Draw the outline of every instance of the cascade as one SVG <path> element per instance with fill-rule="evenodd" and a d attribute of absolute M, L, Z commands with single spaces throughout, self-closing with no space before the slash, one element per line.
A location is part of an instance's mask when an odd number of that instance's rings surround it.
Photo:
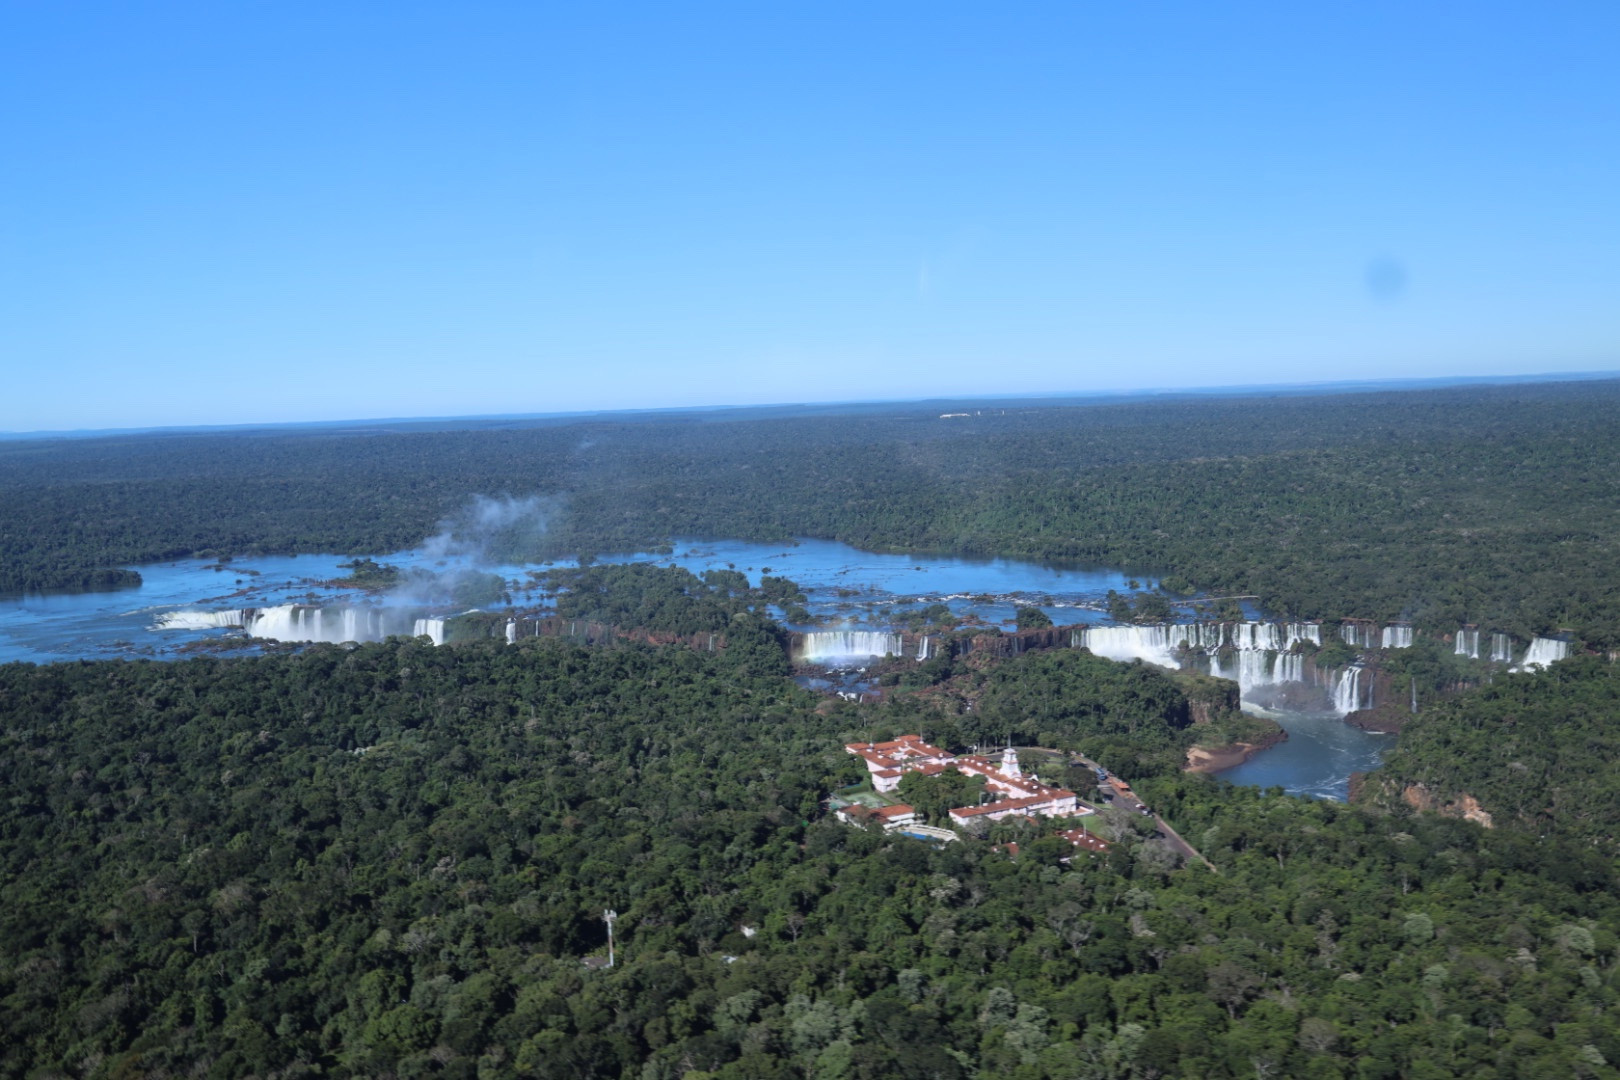
<path fill-rule="evenodd" d="M 925 661 L 929 658 L 929 640 L 927 636 L 923 634 L 919 639 L 917 660 L 920 662 Z"/>
<path fill-rule="evenodd" d="M 1492 633 L 1492 639 L 1490 660 L 1493 662 L 1512 663 L 1512 643 L 1510 635 L 1499 633 Z"/>
<path fill-rule="evenodd" d="M 800 659 L 812 662 L 828 662 L 840 660 L 902 655 L 902 638 L 900 634 L 881 631 L 844 630 L 840 631 L 814 631 L 804 633 Z"/>
<path fill-rule="evenodd" d="M 1147 626 L 1078 627 L 1071 635 L 1072 645 L 1089 649 L 1096 655 L 1119 661 L 1138 659 L 1161 666 L 1175 668 L 1177 663 L 1173 655 L 1175 644 L 1184 639 L 1177 634 L 1185 628 L 1180 626 L 1159 624 Z"/>
<path fill-rule="evenodd" d="M 159 619 L 162 628 L 198 629 L 217 627 L 242 627 L 255 637 L 285 641 L 354 642 L 377 641 L 386 636 L 384 612 L 374 609 L 347 607 L 329 610 L 293 604 L 287 604 L 255 609 L 211 613 L 188 611 L 176 612 Z"/>
<path fill-rule="evenodd" d="M 1333 689 L 1333 708 L 1343 716 L 1363 708 L 1362 700 L 1361 677 L 1363 670 L 1360 666 L 1352 665 L 1340 673 L 1335 682 Z"/>
<path fill-rule="evenodd" d="M 1355 623 L 1346 622 L 1341 624 L 1340 629 L 1340 635 L 1342 640 L 1346 643 L 1352 646 L 1359 646 L 1363 644 L 1359 639 L 1358 627 Z"/>
<path fill-rule="evenodd" d="M 1292 622 L 1285 624 L 1286 640 L 1284 648 L 1292 648 L 1296 643 L 1309 642 L 1317 646 L 1321 646 L 1321 624 L 1316 622 Z"/>
<path fill-rule="evenodd" d="M 505 639 L 507 644 L 515 644 L 517 640 L 517 624 L 516 620 L 508 620 L 505 629 Z"/>
<path fill-rule="evenodd" d="M 1413 643 L 1413 631 L 1411 625 L 1397 624 L 1392 624 L 1383 628 L 1381 642 L 1381 647 L 1386 649 L 1397 648 L 1410 648 Z"/>
<path fill-rule="evenodd" d="M 1260 622 L 1232 623 L 1232 647 L 1242 650 L 1278 650 L 1285 647 L 1284 635 L 1277 624 Z"/>
<path fill-rule="evenodd" d="M 1235 681 L 1239 684 L 1241 694 L 1246 694 L 1253 688 L 1272 684 L 1276 681 L 1273 656 L 1268 651 L 1253 649 L 1232 650 L 1226 654 L 1227 662 L 1223 663 L 1221 656 L 1217 655 L 1212 661 L 1212 674 Z"/>
<path fill-rule="evenodd" d="M 1220 648 L 1225 642 L 1227 632 L 1223 623 L 1201 623 L 1178 624 L 1170 627 L 1172 644 L 1184 644 L 1189 650 L 1207 652 Z"/>
<path fill-rule="evenodd" d="M 415 619 L 413 627 L 412 636 L 428 636 L 435 646 L 442 645 L 444 641 L 445 620 L 441 618 L 429 618 L 425 619 Z"/>
<path fill-rule="evenodd" d="M 1567 657 L 1570 651 L 1570 646 L 1568 642 L 1556 639 L 1536 637 L 1532 641 L 1523 659 L 1515 670 L 1523 671 L 1535 667 L 1545 667 Z"/>
<path fill-rule="evenodd" d="M 1456 636 L 1454 650 L 1455 654 L 1473 659 L 1479 659 L 1480 639 L 1480 632 L 1476 629 L 1464 628 L 1459 630 Z"/>
<path fill-rule="evenodd" d="M 1241 696 L 1246 696 L 1255 688 L 1289 682 L 1304 682 L 1304 656 L 1296 653 L 1250 649 L 1229 651 L 1214 656 L 1211 661 L 1211 674 L 1238 682 Z"/>
<path fill-rule="evenodd" d="M 183 630 L 240 627 L 244 626 L 245 612 L 238 610 L 212 612 L 193 610 L 183 610 L 165 613 L 159 616 L 154 628 Z"/>
<path fill-rule="evenodd" d="M 334 639 L 341 641 L 359 642 L 380 641 L 388 635 L 385 623 L 386 612 L 378 609 L 351 606 L 341 610 L 341 634 Z"/>
<path fill-rule="evenodd" d="M 284 641 L 307 640 L 302 631 L 302 611 L 295 605 L 287 604 L 258 609 L 252 613 L 251 619 L 245 620 L 244 624 L 252 636 Z"/>

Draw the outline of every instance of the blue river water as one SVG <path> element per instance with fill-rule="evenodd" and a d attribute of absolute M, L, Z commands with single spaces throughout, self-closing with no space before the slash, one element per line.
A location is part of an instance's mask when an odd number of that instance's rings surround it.
<path fill-rule="evenodd" d="M 1336 712 L 1264 711 L 1264 715 L 1277 721 L 1289 734 L 1288 740 L 1218 774 L 1221 778 L 1240 785 L 1267 788 L 1281 785 L 1288 793 L 1344 801 L 1348 796 L 1350 773 L 1376 770 L 1385 752 L 1394 746 L 1396 736 L 1367 732 L 1346 724 Z"/>
<path fill-rule="evenodd" d="M 260 648 L 236 628 L 197 625 L 197 615 L 290 604 L 386 606 L 407 601 L 347 589 L 334 582 L 346 575 L 347 555 L 246 556 L 226 563 L 197 559 L 139 566 L 141 586 L 113 592 L 0 597 L 0 660 L 44 663 L 86 659 L 173 659 L 204 650 L 211 654 L 251 654 Z M 640 552 L 600 556 L 598 562 L 650 562 L 693 570 L 736 569 L 755 583 L 766 573 L 793 579 L 809 594 L 807 607 L 818 624 L 858 628 L 886 628 L 898 612 L 943 602 L 958 616 L 1009 629 L 1017 606 L 1039 606 L 1058 625 L 1106 622 L 1103 600 L 1109 591 L 1130 592 L 1138 584 L 1120 572 L 1104 568 L 935 555 L 875 554 L 830 541 L 805 540 L 790 544 L 684 540 L 670 553 Z M 1373 768 L 1392 739 L 1351 729 L 1333 714 L 1274 713 L 1291 739 L 1220 775 L 1237 783 L 1281 786 L 1294 793 L 1343 799 L 1350 772 Z M 549 598 L 530 575 L 541 566 L 479 565 L 472 560 L 417 549 L 375 558 L 404 569 L 447 574 L 471 568 L 500 575 L 506 582 L 510 603 L 489 611 L 544 612 Z M 461 610 L 442 604 L 437 615 Z M 195 617 L 175 620 L 178 611 Z"/>
<path fill-rule="evenodd" d="M 960 616 L 972 615 L 994 625 L 1010 625 L 1017 605 L 1041 606 L 1059 626 L 1105 619 L 1100 602 L 1109 590 L 1127 591 L 1130 579 L 1112 570 L 930 555 L 873 554 L 831 541 L 805 540 L 793 545 L 766 545 L 737 541 L 682 541 L 672 554 L 636 552 L 600 556 L 597 562 L 647 562 L 678 565 L 696 572 L 730 568 L 745 572 L 755 585 L 764 573 L 792 578 L 808 591 L 812 616 L 852 627 L 886 627 L 895 612 L 942 601 Z M 140 586 L 112 592 L 0 597 L 0 662 L 142 657 L 164 659 L 186 654 L 188 646 L 231 639 L 232 631 L 219 627 L 165 626 L 163 617 L 178 611 L 217 612 L 295 603 L 387 606 L 391 600 L 333 584 L 347 574 L 348 555 L 248 556 L 226 563 L 197 559 L 139 566 Z M 495 573 L 507 580 L 512 603 L 492 610 L 528 611 L 545 607 L 548 597 L 534 586 L 529 565 L 480 564 L 471 559 L 413 550 L 375 557 L 381 563 L 436 573 L 473 569 Z M 439 615 L 455 613 L 454 605 L 440 605 Z M 544 566 L 572 566 L 567 559 Z"/>

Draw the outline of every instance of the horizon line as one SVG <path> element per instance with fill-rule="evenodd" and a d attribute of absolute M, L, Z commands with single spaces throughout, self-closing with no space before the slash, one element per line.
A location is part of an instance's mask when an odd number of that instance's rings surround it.
<path fill-rule="evenodd" d="M 431 425 L 561 421 L 616 417 L 647 417 L 796 410 L 846 410 L 894 406 L 927 406 L 976 402 L 1095 403 L 1178 397 L 1234 397 L 1285 394 L 1300 396 L 1345 394 L 1373 390 L 1417 390 L 1469 385 L 1532 384 L 1620 379 L 1620 370 L 1469 376 L 1426 376 L 1403 378 L 1215 385 L 1192 387 L 1149 387 L 1113 390 L 1028 392 L 1015 394 L 944 395 L 915 398 L 836 399 L 750 404 L 715 403 L 699 405 L 565 410 L 550 412 L 399 416 L 324 420 L 247 422 L 223 424 L 178 424 L 101 428 L 16 430 L 0 430 L 0 440 L 87 439 L 125 435 L 196 435 L 320 429 L 370 428 L 398 425 Z"/>

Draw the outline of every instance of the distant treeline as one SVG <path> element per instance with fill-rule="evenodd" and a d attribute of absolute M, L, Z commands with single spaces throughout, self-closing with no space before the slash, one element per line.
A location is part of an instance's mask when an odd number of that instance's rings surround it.
<path fill-rule="evenodd" d="M 1270 612 L 1305 617 L 1409 618 L 1441 630 L 1469 621 L 1524 636 L 1570 626 L 1591 643 L 1620 644 L 1620 593 L 1610 569 L 1620 558 L 1620 381 L 1323 396 L 1174 401 L 1103 406 L 997 409 L 954 420 L 900 405 L 888 413 L 748 419 L 593 420 L 496 430 L 175 435 L 0 443 L 0 591 L 115 586 L 122 566 L 181 555 L 324 551 L 375 553 L 416 545 L 478 494 L 553 497 L 549 532 L 524 535 L 515 556 L 612 553 L 691 535 L 766 540 L 815 535 L 874 549 L 923 550 L 1093 562 L 1162 578 L 1170 588 L 1256 593 Z"/>

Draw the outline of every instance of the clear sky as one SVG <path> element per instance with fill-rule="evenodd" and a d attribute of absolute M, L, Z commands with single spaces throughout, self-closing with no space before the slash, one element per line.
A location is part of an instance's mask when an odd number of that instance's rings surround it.
<path fill-rule="evenodd" d="M 475 414 L 1620 369 L 1620 3 L 1588 3 L 831 3 L 796 4 L 32 3 L 0 0 L 0 430 Z"/>

